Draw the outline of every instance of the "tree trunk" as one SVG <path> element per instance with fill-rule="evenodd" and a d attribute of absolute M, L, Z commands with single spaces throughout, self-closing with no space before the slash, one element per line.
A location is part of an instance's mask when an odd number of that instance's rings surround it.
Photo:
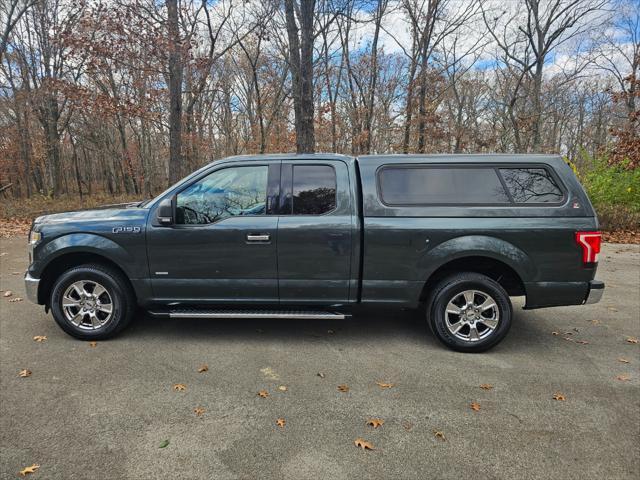
<path fill-rule="evenodd" d="M 294 0 L 285 0 L 285 10 L 289 48 L 289 61 L 292 73 L 292 92 L 294 103 L 294 107 L 297 153 L 313 153 L 315 149 L 314 114 L 313 85 L 313 27 L 315 4 L 315 0 L 301 0 L 300 7 L 300 30 L 298 27 L 295 16 L 294 5 Z"/>
<path fill-rule="evenodd" d="M 168 63 L 169 79 L 169 97 L 170 102 L 169 125 L 169 160 L 168 164 L 169 180 L 169 184 L 175 183 L 183 176 L 181 151 L 182 147 L 182 85 L 184 68 L 181 49 L 181 43 L 179 25 L 178 4 L 178 0 L 167 0 L 169 42 L 170 42 Z"/>

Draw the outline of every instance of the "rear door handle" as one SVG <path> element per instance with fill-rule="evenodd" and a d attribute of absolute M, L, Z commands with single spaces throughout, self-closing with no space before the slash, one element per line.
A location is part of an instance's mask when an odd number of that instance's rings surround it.
<path fill-rule="evenodd" d="M 245 239 L 249 242 L 266 242 L 270 241 L 270 234 L 247 234 Z"/>

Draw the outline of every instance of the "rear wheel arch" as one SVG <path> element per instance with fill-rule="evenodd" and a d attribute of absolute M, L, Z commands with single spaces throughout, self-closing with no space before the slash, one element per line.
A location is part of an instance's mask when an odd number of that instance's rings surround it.
<path fill-rule="evenodd" d="M 422 303 L 428 302 L 430 294 L 435 286 L 443 279 L 453 274 L 466 272 L 482 274 L 494 280 L 501 285 L 510 296 L 519 296 L 526 295 L 525 286 L 522 278 L 522 274 L 506 262 L 487 255 L 477 254 L 470 254 L 447 261 L 436 268 L 429 276 L 426 281 L 420 294 L 419 301 Z"/>

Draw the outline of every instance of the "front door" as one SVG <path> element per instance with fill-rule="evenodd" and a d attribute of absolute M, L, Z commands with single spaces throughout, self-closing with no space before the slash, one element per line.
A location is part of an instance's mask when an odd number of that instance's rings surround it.
<path fill-rule="evenodd" d="M 276 197 L 280 172 L 280 161 L 259 163 L 249 162 L 241 164 L 221 165 L 218 169 L 208 172 L 180 191 L 175 197 L 174 225 L 168 226 L 155 226 L 151 221 L 147 231 L 148 259 L 154 297 L 159 301 L 189 303 L 278 303 L 276 242 L 278 217 L 271 210 L 271 201 Z"/>

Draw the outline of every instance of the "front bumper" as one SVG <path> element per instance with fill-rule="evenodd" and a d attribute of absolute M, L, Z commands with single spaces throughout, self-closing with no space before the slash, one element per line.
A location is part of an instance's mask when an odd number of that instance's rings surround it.
<path fill-rule="evenodd" d="M 33 277 L 27 272 L 24 279 L 25 283 L 26 297 L 32 302 L 38 304 L 38 291 L 40 279 Z"/>
<path fill-rule="evenodd" d="M 596 280 L 589 281 L 589 291 L 587 295 L 586 299 L 584 303 L 587 304 L 591 304 L 598 303 L 601 299 L 603 295 L 605 287 L 604 282 Z"/>

